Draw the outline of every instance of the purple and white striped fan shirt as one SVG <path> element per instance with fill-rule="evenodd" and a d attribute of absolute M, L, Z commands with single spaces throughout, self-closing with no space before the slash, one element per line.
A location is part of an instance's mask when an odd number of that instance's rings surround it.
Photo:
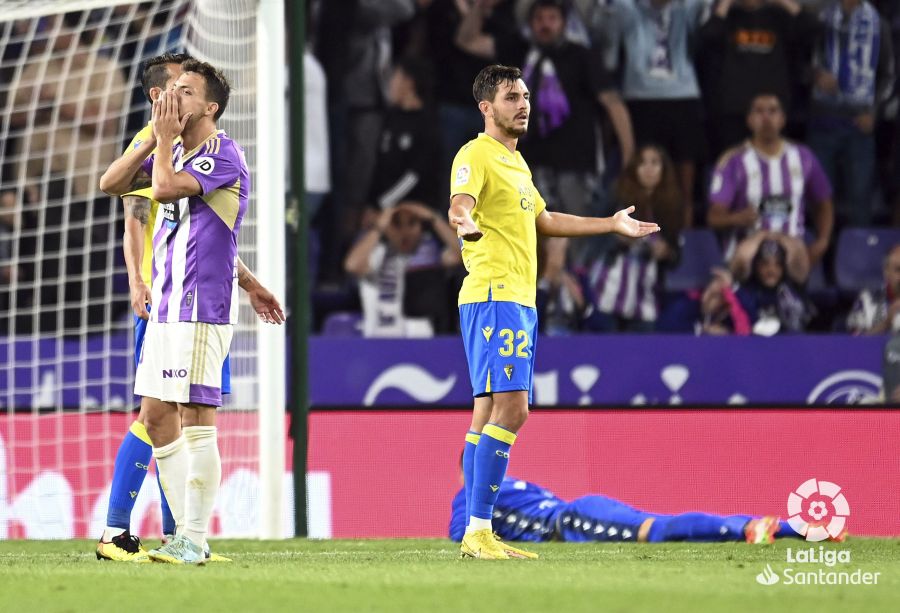
<path fill-rule="evenodd" d="M 780 154 L 773 157 L 765 156 L 752 147 L 748 141 L 725 154 L 713 174 L 709 199 L 712 206 L 725 206 L 731 211 L 736 211 L 753 206 L 760 213 L 756 228 L 779 232 L 790 236 L 803 238 L 805 231 L 805 212 L 808 205 L 816 204 L 831 198 L 832 192 L 828 179 L 814 154 L 806 146 L 785 140 Z M 733 234 L 726 248 L 726 253 L 730 256 L 737 241 L 746 236 L 746 231 Z"/>
<path fill-rule="evenodd" d="M 216 324 L 236 324 L 238 312 L 237 254 L 237 236 L 249 202 L 250 176 L 242 149 L 221 130 L 195 149 L 184 153 L 181 143 L 174 145 L 174 164 L 176 172 L 188 172 L 199 181 L 203 194 L 182 199 L 177 202 L 160 204 L 153 231 L 152 303 L 151 320 L 161 322 L 180 322 L 189 321 Z M 145 161 L 142 168 L 151 175 L 155 154 Z"/>

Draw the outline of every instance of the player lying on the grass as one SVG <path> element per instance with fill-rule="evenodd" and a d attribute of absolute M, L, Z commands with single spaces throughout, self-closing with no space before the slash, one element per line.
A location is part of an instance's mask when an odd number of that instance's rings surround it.
<path fill-rule="evenodd" d="M 550 212 L 532 180 L 532 175 L 516 144 L 528 129 L 531 96 L 518 68 L 495 65 L 483 68 L 473 83 L 473 94 L 484 120 L 485 130 L 459 150 L 452 165 L 448 219 L 462 241 L 462 257 L 468 273 L 459 292 L 460 327 L 469 368 L 474 401 L 472 422 L 465 438 L 464 466 L 468 524 L 461 546 L 461 555 L 484 559 L 534 558 L 538 556 L 496 540 L 490 527 L 493 507 L 508 464 L 510 450 L 527 418 L 532 391 L 537 323 L 535 304 L 537 271 L 537 234 L 561 238 L 614 233 L 639 239 L 659 231 L 659 225 L 630 218 L 633 205 L 608 218 L 593 218 Z"/>
<path fill-rule="evenodd" d="M 748 515 L 723 516 L 696 512 L 671 515 L 641 511 L 612 498 L 600 495 L 583 496 L 567 502 L 549 491 L 532 482 L 506 477 L 501 484 L 493 510 L 492 527 L 501 540 L 540 542 L 553 540 L 571 542 L 606 541 L 660 542 L 673 541 L 716 542 L 721 541 L 745 541 L 749 543 L 772 543 L 775 538 L 790 537 L 802 538 L 788 524 L 773 516 L 755 518 Z M 467 527 L 465 490 L 461 489 L 453 498 L 449 534 L 452 541 L 461 541 Z"/>
<path fill-rule="evenodd" d="M 145 425 L 146 413 L 142 409 L 121 443 L 116 457 L 107 513 L 107 524 L 96 548 L 97 559 L 142 563 L 151 561 L 138 538 L 130 533 L 131 515 L 152 457 L 152 447 Z M 124 258 L 128 272 L 135 325 L 135 365 L 137 365 L 149 317 L 153 255 L 152 236 L 159 204 L 152 197 L 152 187 L 122 194 L 125 211 Z M 147 60 L 142 67 L 141 84 L 148 101 L 154 103 L 163 91 L 170 90 L 182 72 L 181 64 L 191 58 L 186 54 L 167 53 Z M 281 322 L 284 318 L 279 302 L 252 274 L 238 257 L 238 278 L 240 287 L 245 290 L 255 311 L 266 321 Z M 160 486 L 162 529 L 165 543 L 176 533 L 176 524 Z M 154 135 L 149 122 L 131 141 L 124 156 Z M 222 394 L 230 394 L 230 362 L 227 355 L 222 368 Z M 208 545 L 203 545 L 208 561 L 228 561 L 224 557 L 209 553 Z"/>

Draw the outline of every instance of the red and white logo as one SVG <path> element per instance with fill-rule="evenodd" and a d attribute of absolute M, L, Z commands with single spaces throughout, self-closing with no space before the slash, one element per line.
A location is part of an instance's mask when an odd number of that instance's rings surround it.
<path fill-rule="evenodd" d="M 850 513 L 849 505 L 839 485 L 826 481 L 818 481 L 814 477 L 804 482 L 788 496 L 788 523 L 798 533 L 804 536 L 807 541 L 816 542 L 828 539 L 841 539 L 846 531 L 846 523 Z"/>

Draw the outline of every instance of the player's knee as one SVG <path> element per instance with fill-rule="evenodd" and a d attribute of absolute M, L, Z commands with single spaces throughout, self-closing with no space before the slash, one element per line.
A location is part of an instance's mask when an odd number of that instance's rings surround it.
<path fill-rule="evenodd" d="M 497 411 L 496 418 L 492 420 L 496 424 L 514 433 L 518 432 L 525 423 L 528 417 L 529 413 L 527 405 L 524 406 L 510 405 L 504 407 L 499 411 Z"/>
<path fill-rule="evenodd" d="M 178 413 L 173 407 L 165 403 L 142 403 L 141 413 L 143 417 L 143 423 L 152 442 L 155 447 L 164 446 L 174 441 L 180 433 L 180 423 Z"/>

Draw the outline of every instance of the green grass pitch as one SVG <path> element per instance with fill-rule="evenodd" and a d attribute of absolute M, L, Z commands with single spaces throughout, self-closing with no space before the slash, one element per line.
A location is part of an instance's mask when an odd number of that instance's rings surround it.
<path fill-rule="evenodd" d="M 92 541 L 0 541 L 0 610 L 18 613 L 53 611 L 192 611 L 423 611 L 427 613 L 481 611 L 512 613 L 531 611 L 566 613 L 573 611 L 787 611 L 897 611 L 900 600 L 900 540 L 851 538 L 844 544 L 825 544 L 826 549 L 850 549 L 852 562 L 829 568 L 823 564 L 802 565 L 803 570 L 861 570 L 881 573 L 877 585 L 759 585 L 755 578 L 768 563 L 777 574 L 793 564 L 786 563 L 787 547 L 808 549 L 812 544 L 791 540 L 768 546 L 752 546 L 741 543 L 705 544 L 543 544 L 532 547 L 543 557 L 537 561 L 514 560 L 498 562 L 458 559 L 457 545 L 437 539 L 270 541 L 225 540 L 212 542 L 216 551 L 234 558 L 233 564 L 211 564 L 204 567 L 181 567 L 158 564 L 134 565 L 96 561 Z"/>

